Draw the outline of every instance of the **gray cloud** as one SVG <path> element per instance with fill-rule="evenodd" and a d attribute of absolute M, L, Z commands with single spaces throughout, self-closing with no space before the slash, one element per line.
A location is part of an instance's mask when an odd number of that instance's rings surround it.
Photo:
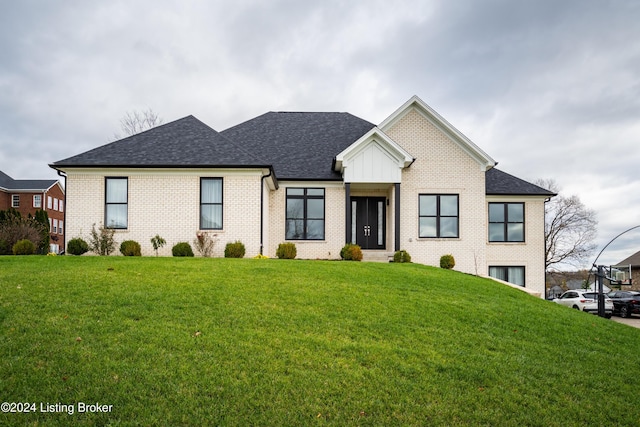
<path fill-rule="evenodd" d="M 23 1 L 4 8 L 0 23 L 0 169 L 16 178 L 44 178 L 56 175 L 45 165 L 110 141 L 126 111 L 152 108 L 167 121 L 192 114 L 220 130 L 269 110 L 346 111 L 378 123 L 416 93 L 497 160 L 503 170 L 531 180 L 541 177 L 554 177 L 568 194 L 576 194 L 599 214 L 601 245 L 621 231 L 640 223 L 637 169 L 639 165 L 640 70 L 640 5 L 634 1 L 562 1 L 515 2 L 498 0 L 442 2 L 433 1 L 303 2 L 286 0 L 267 2 L 241 0 L 231 3 L 218 1 L 88 2 L 67 0 L 54 3 Z M 631 232 L 620 247 L 602 255 L 606 262 L 616 262 L 640 249 Z"/>

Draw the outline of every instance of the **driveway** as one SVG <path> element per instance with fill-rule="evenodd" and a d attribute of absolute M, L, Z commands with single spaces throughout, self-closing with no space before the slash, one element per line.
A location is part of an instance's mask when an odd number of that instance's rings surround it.
<path fill-rule="evenodd" d="M 613 316 L 612 315 L 611 320 L 628 325 L 633 327 L 640 328 L 640 317 L 634 316 L 627 318 L 622 318 L 617 316 Z"/>

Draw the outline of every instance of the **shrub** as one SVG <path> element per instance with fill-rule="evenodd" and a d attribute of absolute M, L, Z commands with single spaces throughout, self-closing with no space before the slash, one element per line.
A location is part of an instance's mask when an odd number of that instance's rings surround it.
<path fill-rule="evenodd" d="M 31 255 L 35 254 L 36 249 L 36 245 L 32 241 L 25 239 L 20 240 L 14 244 L 12 250 L 14 255 Z"/>
<path fill-rule="evenodd" d="M 172 255 L 175 257 L 193 257 L 194 255 L 193 251 L 189 243 L 185 242 L 180 242 L 173 246 L 172 251 Z"/>
<path fill-rule="evenodd" d="M 45 225 L 32 217 L 22 217 L 17 210 L 11 208 L 5 211 L 0 211 L 0 255 L 9 255 L 13 253 L 12 248 L 19 240 L 29 240 L 35 244 L 37 249 L 42 253 L 47 253 L 49 246 L 49 239 L 48 218 Z"/>
<path fill-rule="evenodd" d="M 276 256 L 280 259 L 295 259 L 297 254 L 297 250 L 295 244 L 290 242 L 286 243 L 281 243 L 278 247 L 276 252 Z"/>
<path fill-rule="evenodd" d="M 196 233 L 196 237 L 193 242 L 196 249 L 202 257 L 211 257 L 215 246 L 218 240 L 217 238 L 217 234 L 213 234 L 206 232 L 202 232 L 200 231 Z"/>
<path fill-rule="evenodd" d="M 407 251 L 403 250 L 398 250 L 400 251 L 396 251 L 393 258 L 395 263 L 410 263 L 411 261 L 411 257 L 409 253 Z"/>
<path fill-rule="evenodd" d="M 162 247 L 166 244 L 166 240 L 158 235 L 157 235 L 149 240 L 151 241 L 151 242 L 156 253 L 156 256 L 158 256 L 158 249 Z"/>
<path fill-rule="evenodd" d="M 455 261 L 453 255 L 447 254 L 448 255 L 443 255 L 440 259 L 440 267 L 446 269 L 452 269 L 455 265 Z"/>
<path fill-rule="evenodd" d="M 131 240 L 127 240 L 122 242 L 120 246 L 120 252 L 125 256 L 141 256 L 141 247 L 139 243 L 135 241 Z"/>
<path fill-rule="evenodd" d="M 115 251 L 116 243 L 114 237 L 115 233 L 115 229 L 106 228 L 102 225 L 99 226 L 98 230 L 95 229 L 95 223 L 93 223 L 88 244 L 90 250 L 98 255 L 106 256 Z"/>
<path fill-rule="evenodd" d="M 73 255 L 82 255 L 89 251 L 89 247 L 86 241 L 81 238 L 75 238 L 70 240 L 67 244 L 66 251 Z"/>
<path fill-rule="evenodd" d="M 243 243 L 238 241 L 232 243 L 230 242 L 226 245 L 224 253 L 225 258 L 243 258 L 245 254 L 245 247 Z"/>
<path fill-rule="evenodd" d="M 362 251 L 360 246 L 355 244 L 346 244 L 341 250 L 340 255 L 343 260 L 361 261 L 363 257 Z"/>

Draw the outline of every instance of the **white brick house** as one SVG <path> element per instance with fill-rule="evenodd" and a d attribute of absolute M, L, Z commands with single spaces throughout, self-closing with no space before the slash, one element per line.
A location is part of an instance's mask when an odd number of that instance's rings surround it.
<path fill-rule="evenodd" d="M 267 113 L 219 133 L 190 116 L 52 164 L 66 179 L 66 224 L 68 237 L 87 236 L 93 224 L 103 223 L 117 230 L 116 240 L 136 240 L 142 245 L 143 255 L 153 255 L 150 238 L 158 234 L 169 242 L 160 254 L 169 256 L 172 245 L 182 241 L 192 242 L 198 230 L 216 234 L 219 241 L 215 255 L 221 256 L 225 243 L 237 240 L 244 242 L 249 257 L 261 253 L 273 257 L 280 242 L 295 242 L 299 258 L 335 259 L 346 242 L 356 242 L 366 251 L 388 254 L 405 248 L 416 262 L 437 266 L 443 254 L 453 254 L 457 270 L 483 276 L 492 276 L 544 294 L 544 202 L 555 194 L 494 168 L 497 163 L 421 100 L 414 96 L 378 126 L 346 113 Z"/>

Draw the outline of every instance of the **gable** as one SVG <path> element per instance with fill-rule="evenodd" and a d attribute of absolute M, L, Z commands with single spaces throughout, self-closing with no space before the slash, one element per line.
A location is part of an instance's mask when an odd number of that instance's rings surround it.
<path fill-rule="evenodd" d="M 350 183 L 400 183 L 402 169 L 409 166 L 413 161 L 413 157 L 376 127 L 336 156 L 334 169 L 342 174 L 344 181 Z"/>
<path fill-rule="evenodd" d="M 450 142 L 463 152 L 464 154 L 478 164 L 481 169 L 486 171 L 496 165 L 496 161 L 476 145 L 417 96 L 414 96 L 380 124 L 380 129 L 388 134 L 404 119 L 413 112 L 426 121 L 436 129 Z M 414 126 L 420 126 L 418 122 Z M 401 142 L 397 138 L 396 141 Z"/>

